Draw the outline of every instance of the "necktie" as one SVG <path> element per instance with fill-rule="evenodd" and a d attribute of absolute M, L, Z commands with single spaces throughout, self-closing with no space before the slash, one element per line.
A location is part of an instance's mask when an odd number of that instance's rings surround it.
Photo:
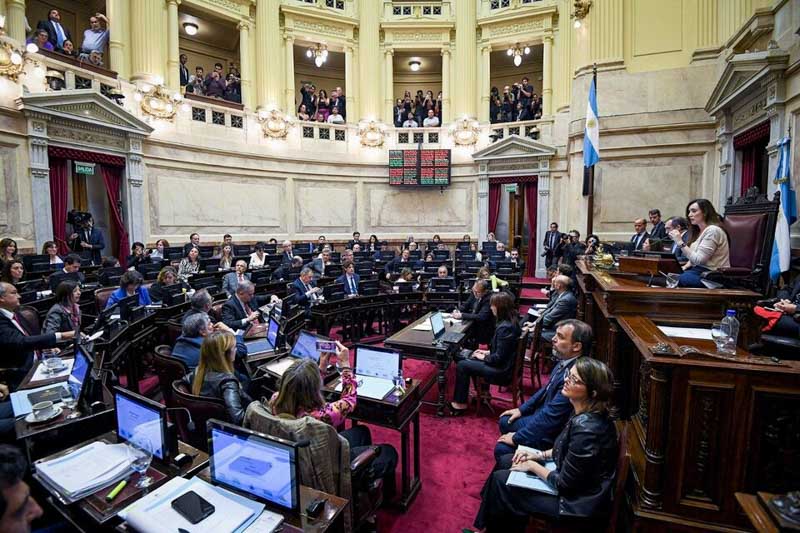
<path fill-rule="evenodd" d="M 57 42 L 59 47 L 63 46 L 63 43 L 66 38 L 62 27 L 60 23 L 56 22 L 53 22 L 54 27 L 56 28 L 56 32 Z"/>
<path fill-rule="evenodd" d="M 23 327 L 16 314 L 12 315 L 12 321 L 20 332 L 25 336 L 29 336 L 29 334 L 27 330 Z"/>
<path fill-rule="evenodd" d="M 244 281 L 243 275 L 241 274 L 239 274 L 238 278 L 238 282 L 240 283 Z"/>
<path fill-rule="evenodd" d="M 250 307 L 248 303 L 246 303 L 242 302 L 243 308 L 245 312 L 245 313 L 248 317 L 251 313 L 252 312 Z"/>
<path fill-rule="evenodd" d="M 350 281 L 351 294 L 355 294 L 357 293 L 357 289 L 355 285 L 354 277 L 350 276 L 352 277 L 349 277 Z"/>

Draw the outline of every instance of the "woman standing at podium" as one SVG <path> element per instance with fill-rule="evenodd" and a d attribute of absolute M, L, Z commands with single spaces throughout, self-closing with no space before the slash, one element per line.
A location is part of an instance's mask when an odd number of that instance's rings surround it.
<path fill-rule="evenodd" d="M 675 229 L 669 232 L 670 237 L 689 261 L 683 266 L 684 271 L 679 278 L 678 286 L 704 288 L 702 281 L 702 275 L 707 272 L 730 266 L 730 258 L 728 237 L 721 225 L 721 219 L 711 202 L 705 199 L 695 199 L 688 204 L 686 210 L 686 216 L 689 223 L 689 237 L 688 242 L 684 242 L 680 231 Z"/>

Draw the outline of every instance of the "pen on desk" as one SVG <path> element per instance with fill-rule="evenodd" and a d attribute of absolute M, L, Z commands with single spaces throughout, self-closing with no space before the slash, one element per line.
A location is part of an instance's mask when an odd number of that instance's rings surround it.
<path fill-rule="evenodd" d="M 127 484 L 127 480 L 122 480 L 106 495 L 105 500 L 110 503 L 125 487 Z"/>

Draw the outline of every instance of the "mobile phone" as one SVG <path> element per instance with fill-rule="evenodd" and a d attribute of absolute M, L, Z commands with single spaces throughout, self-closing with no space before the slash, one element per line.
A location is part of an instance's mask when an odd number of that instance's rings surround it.
<path fill-rule="evenodd" d="M 171 501 L 172 508 L 192 524 L 197 524 L 215 512 L 215 507 L 209 502 L 193 491 L 189 491 Z"/>
<path fill-rule="evenodd" d="M 316 343 L 316 350 L 319 352 L 325 352 L 336 353 L 337 351 L 335 342 L 331 341 L 317 340 Z"/>

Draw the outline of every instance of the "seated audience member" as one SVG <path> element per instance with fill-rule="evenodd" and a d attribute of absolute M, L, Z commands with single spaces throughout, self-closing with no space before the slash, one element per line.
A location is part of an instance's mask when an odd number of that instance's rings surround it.
<path fill-rule="evenodd" d="M 247 271 L 247 263 L 243 260 L 236 260 L 235 272 L 230 272 L 223 277 L 222 288 L 229 296 L 233 295 L 235 293 L 239 283 L 245 280 L 250 280 L 251 276 Z"/>
<path fill-rule="evenodd" d="M 330 114 L 327 118 L 327 123 L 334 124 L 344 124 L 345 120 L 339 112 L 339 108 L 334 106 L 331 110 Z"/>
<path fill-rule="evenodd" d="M 200 252 L 199 248 L 193 246 L 189 249 L 184 258 L 180 261 L 178 269 L 178 275 L 181 280 L 186 281 L 191 276 L 200 272 L 200 262 L 199 260 Z"/>
<path fill-rule="evenodd" d="M 356 231 L 355 230 L 352 234 L 352 238 L 347 244 L 346 248 L 351 249 L 352 249 L 355 244 L 361 244 L 360 236 L 360 232 Z"/>
<path fill-rule="evenodd" d="M 485 280 L 478 280 L 472 285 L 470 297 L 457 309 L 453 311 L 452 316 L 458 320 L 469 320 L 474 322 L 471 328 L 471 335 L 478 344 L 488 344 L 494 336 L 495 328 L 495 317 L 491 308 L 491 294 L 489 282 Z"/>
<path fill-rule="evenodd" d="M 88 54 L 81 53 L 79 56 L 79 60 L 87 62 L 95 66 L 100 67 L 104 67 L 103 59 L 103 55 L 101 51 L 97 50 L 93 50 Z"/>
<path fill-rule="evenodd" d="M 288 240 L 284 240 L 282 244 L 282 250 L 283 248 L 282 257 L 282 264 L 290 264 L 294 258 L 292 242 Z"/>
<path fill-rule="evenodd" d="M 5 263 L 17 259 L 18 247 L 16 241 L 9 238 L 5 238 L 0 241 L 0 265 Z"/>
<path fill-rule="evenodd" d="M 54 241 L 46 241 L 43 246 L 42 251 L 42 255 L 47 255 L 49 258 L 49 263 L 51 266 L 51 268 L 56 267 L 63 265 L 63 261 L 58 254 L 58 247 Z"/>
<path fill-rule="evenodd" d="M 688 204 L 686 210 L 686 217 L 690 224 L 688 241 L 684 242 L 683 237 L 677 229 L 673 229 L 669 234 L 674 243 L 679 246 L 687 261 L 683 267 L 684 271 L 679 278 L 678 287 L 704 287 L 701 281 L 703 273 L 730 266 L 728 236 L 721 226 L 721 220 L 713 205 L 707 199 L 695 199 Z"/>
<path fill-rule="evenodd" d="M 171 355 L 184 362 L 190 370 L 194 370 L 199 364 L 202 344 L 204 339 L 213 332 L 218 331 L 228 332 L 234 335 L 236 339 L 236 355 L 238 360 L 247 356 L 247 348 L 241 336 L 235 336 L 235 332 L 221 322 L 213 324 L 207 313 L 197 313 L 190 316 L 183 322 L 181 334 L 172 349 Z"/>
<path fill-rule="evenodd" d="M 314 253 L 320 254 L 326 246 L 330 251 L 332 246 L 328 244 L 325 235 L 319 235 L 317 244 L 314 247 Z"/>
<path fill-rule="evenodd" d="M 521 471 L 536 475 L 559 492 L 557 496 L 507 485 L 510 470 L 499 470 L 491 474 L 482 491 L 482 502 L 474 524 L 477 528 L 486 528 L 486 532 L 525 532 L 529 514 L 545 515 L 556 520 L 565 516 L 607 520 L 613 493 L 618 450 L 618 439 L 615 425 L 608 412 L 608 404 L 611 400 L 613 391 L 613 377 L 606 365 L 600 361 L 582 356 L 573 365 L 564 381 L 562 393 L 567 399 L 575 414 L 561 431 L 552 447 L 531 453 L 519 451 L 514 455 L 511 471 Z M 552 472 L 540 464 L 551 459 L 557 466 Z"/>
<path fill-rule="evenodd" d="M 128 256 L 127 261 L 127 267 L 130 269 L 136 269 L 141 264 L 145 264 L 150 263 L 150 258 L 148 252 L 146 252 L 144 244 L 140 242 L 134 242 L 131 248 L 131 255 Z"/>
<path fill-rule="evenodd" d="M 100 13 L 97 13 L 89 18 L 90 27 L 84 31 L 81 49 L 81 53 L 89 54 L 93 51 L 102 51 L 107 45 L 109 38 L 109 21 L 106 16 Z"/>
<path fill-rule="evenodd" d="M 290 263 L 283 264 L 278 268 L 273 271 L 271 275 L 271 281 L 283 281 L 288 278 L 289 273 L 292 269 L 301 268 L 303 265 L 303 259 L 299 256 L 295 256 Z"/>
<path fill-rule="evenodd" d="M 305 104 L 301 104 L 298 109 L 297 118 L 302 121 L 309 121 L 311 117 L 307 111 L 307 109 Z"/>
<path fill-rule="evenodd" d="M 343 284 L 345 296 L 358 296 L 360 277 L 355 271 L 355 264 L 350 260 L 342 261 L 343 274 L 336 279 L 336 283 Z"/>
<path fill-rule="evenodd" d="M 663 240 L 667 238 L 667 231 L 665 223 L 661 219 L 661 213 L 659 209 L 651 209 L 648 214 L 650 222 L 653 226 L 649 233 L 649 238 L 654 239 Z"/>
<path fill-rule="evenodd" d="M 34 44 L 40 49 L 54 51 L 54 47 L 49 41 L 49 35 L 47 31 L 42 29 L 37 29 L 34 34 L 31 38 L 27 39 L 26 44 Z"/>
<path fill-rule="evenodd" d="M 134 295 L 138 295 L 138 305 L 142 306 L 151 304 L 152 302 L 147 288 L 142 287 L 143 279 L 142 275 L 136 271 L 126 271 L 120 279 L 120 287 L 110 295 L 105 308 L 111 307 L 121 300 Z"/>
<path fill-rule="evenodd" d="M 156 247 L 150 251 L 149 257 L 152 262 L 158 262 L 162 260 L 167 259 L 165 256 L 165 249 L 169 247 L 169 242 L 165 239 L 160 239 L 156 241 Z"/>
<path fill-rule="evenodd" d="M 166 288 L 180 283 L 185 291 L 189 290 L 188 285 L 180 281 L 178 277 L 177 272 L 174 267 L 168 266 L 161 269 L 158 275 L 155 283 L 150 286 L 149 291 L 152 302 L 163 302 L 166 295 Z"/>
<path fill-rule="evenodd" d="M 477 274 L 477 279 L 484 279 L 489 281 L 491 285 L 492 291 L 497 291 L 506 288 L 509 284 L 505 281 L 497 277 L 495 274 L 491 273 L 488 267 L 485 266 L 480 268 Z"/>
<path fill-rule="evenodd" d="M 470 251 L 475 253 L 475 261 L 482 261 L 483 256 L 481 252 L 478 248 L 478 243 L 476 242 L 471 242 L 469 246 L 469 251 Z"/>
<path fill-rule="evenodd" d="M 74 43 L 68 39 L 63 42 L 62 48 L 58 52 L 62 54 L 70 57 L 74 59 L 78 59 L 78 54 L 75 48 Z"/>
<path fill-rule="evenodd" d="M 252 400 L 242 387 L 234 371 L 234 363 L 237 352 L 237 343 L 233 334 L 228 331 L 215 331 L 205 337 L 202 343 L 199 362 L 195 370 L 191 371 L 184 379 L 185 384 L 189 384 L 193 395 L 222 399 L 228 413 L 229 421 L 237 425 L 241 425 L 244 417 L 245 410 Z"/>
<path fill-rule="evenodd" d="M 67 274 L 71 274 L 78 279 L 79 283 L 83 285 L 85 278 L 84 274 L 79 271 L 81 264 L 81 257 L 76 254 L 69 254 L 63 259 L 64 264 L 63 268 L 50 275 L 48 279 L 49 288 L 54 291 L 60 282 L 65 278 Z"/>
<path fill-rule="evenodd" d="M 199 249 L 200 245 L 200 236 L 196 233 L 192 233 L 190 236 L 190 242 L 185 244 L 183 247 L 183 256 L 186 257 L 191 248 L 195 247 Z"/>
<path fill-rule="evenodd" d="M 415 128 L 419 126 L 418 122 L 414 119 L 414 114 L 412 113 L 408 113 L 407 118 L 403 123 L 402 126 L 404 128 Z"/>
<path fill-rule="evenodd" d="M 360 252 L 362 251 L 361 244 L 359 243 L 354 243 L 351 251 L 354 253 Z"/>
<path fill-rule="evenodd" d="M 410 251 L 407 249 L 403 249 L 400 256 L 394 258 L 385 264 L 384 270 L 386 279 L 390 280 L 393 274 L 398 274 L 401 270 L 412 267 L 412 263 L 410 257 Z"/>
<path fill-rule="evenodd" d="M 60 283 L 56 289 L 54 297 L 56 303 L 50 308 L 46 316 L 42 329 L 42 333 L 49 333 L 73 331 L 79 331 L 81 324 L 81 311 L 79 305 L 81 294 L 81 289 L 77 282 L 72 280 L 65 280 Z"/>
<path fill-rule="evenodd" d="M 800 339 L 800 314 L 798 310 L 800 307 L 800 291 L 797 290 L 800 288 L 800 277 L 799 275 L 788 298 L 781 298 L 771 306 L 782 314 L 775 323 L 768 331 L 768 334 L 795 339 Z M 780 293 L 778 295 L 786 295 Z"/>
<path fill-rule="evenodd" d="M 184 323 L 190 317 L 196 314 L 204 313 L 207 314 L 211 309 L 213 305 L 213 299 L 207 289 L 203 288 L 196 291 L 190 298 L 190 307 L 183 316 L 182 323 Z"/>
<path fill-rule="evenodd" d="M 489 350 L 474 350 L 469 358 L 459 361 L 457 365 L 454 398 L 451 407 L 454 413 L 461 413 L 467 409 L 468 405 L 469 386 L 472 377 L 477 376 L 482 377 L 487 384 L 507 385 L 511 380 L 517 344 L 521 331 L 517 321 L 517 312 L 514 306 L 513 298 L 508 293 L 499 293 L 491 296 L 490 303 L 491 311 L 497 322 L 496 328 L 490 343 Z"/>
<path fill-rule="evenodd" d="M 415 283 L 414 272 L 409 268 L 403 268 L 399 276 L 395 281 L 395 286 L 394 288 L 395 292 L 399 292 L 398 284 L 410 283 L 413 284 L 412 290 L 416 291 L 419 287 L 419 283 Z"/>
<path fill-rule="evenodd" d="M 513 248 L 510 253 L 510 259 L 518 271 L 523 272 L 525 271 L 525 262 L 520 256 L 519 250 L 517 248 Z"/>
<path fill-rule="evenodd" d="M 75 331 L 48 333 L 33 336 L 28 333 L 33 330 L 23 317 L 16 313 L 20 305 L 19 293 L 13 285 L 5 282 L 0 282 L 0 353 L 2 353 L 4 368 L 11 369 L 8 373 L 9 380 L 8 384 L 12 391 L 16 389 L 20 382 L 31 368 L 34 357 L 34 350 L 39 350 L 56 347 L 56 343 L 61 340 L 69 340 L 75 337 Z"/>
<path fill-rule="evenodd" d="M 239 282 L 235 291 L 223 305 L 221 310 L 222 322 L 232 330 L 245 329 L 252 323 L 258 321 L 259 317 L 259 312 L 257 306 L 257 300 L 255 296 L 255 285 L 250 281 L 246 279 L 243 281 Z"/>
<path fill-rule="evenodd" d="M 498 252 L 502 253 L 502 257 L 505 259 L 510 259 L 510 252 L 508 252 L 505 248 L 505 244 L 502 242 L 497 241 L 496 248 L 497 252 Z"/>
<path fill-rule="evenodd" d="M 264 406 L 271 415 L 293 418 L 308 416 L 335 427 L 342 427 L 350 413 L 355 409 L 357 402 L 357 382 L 349 363 L 349 350 L 337 341 L 338 352 L 337 358 L 341 371 L 342 391 L 339 399 L 327 404 L 322 394 L 322 383 L 320 368 L 327 364 L 327 354 L 321 356 L 319 365 L 310 359 L 299 359 L 285 372 L 279 382 L 278 390 Z M 391 445 L 384 444 L 378 445 L 380 452 L 371 464 L 368 475 L 372 480 L 383 479 L 384 494 L 388 499 L 393 495 L 395 487 L 395 471 L 398 460 L 397 452 Z M 373 446 L 369 428 L 365 425 L 355 425 L 351 428 L 340 431 L 340 435 L 346 439 L 350 446 L 350 459 L 352 460 L 365 451 L 368 446 Z"/>
<path fill-rule="evenodd" d="M 538 319 L 542 324 L 541 337 L 547 341 L 552 341 L 555 334 L 555 328 L 557 324 L 564 320 L 575 318 L 577 311 L 577 300 L 572 290 L 573 281 L 568 276 L 562 275 L 558 275 L 553 278 L 553 296 L 547 306 L 541 313 Z M 533 324 L 525 324 L 530 328 Z"/>
<path fill-rule="evenodd" d="M 381 248 L 380 242 L 375 234 L 371 234 L 367 243 L 364 249 L 364 251 L 368 252 L 372 254 L 379 252 Z"/>
<path fill-rule="evenodd" d="M 635 234 L 631 237 L 630 242 L 630 249 L 635 251 L 636 250 L 641 250 L 643 246 L 646 241 L 650 236 L 646 230 L 646 224 L 645 219 L 639 218 L 634 221 Z"/>
<path fill-rule="evenodd" d="M 423 127 L 438 127 L 440 124 L 439 118 L 436 115 L 434 109 L 429 109 L 426 117 L 423 121 Z"/>
<path fill-rule="evenodd" d="M 685 218 L 676 216 L 668 219 L 664 224 L 665 230 L 667 234 L 674 229 L 680 231 L 681 239 L 684 243 L 688 242 L 689 235 L 688 230 L 688 224 Z M 681 247 L 667 235 L 663 240 L 662 251 L 669 251 L 682 264 L 686 263 L 686 258 L 683 254 Z M 651 248 L 650 238 L 645 243 L 642 249 L 650 252 Z"/>
<path fill-rule="evenodd" d="M 448 267 L 444 265 L 440 265 L 437 270 L 437 278 L 443 279 L 449 277 Z"/>
<path fill-rule="evenodd" d="M 11 533 L 22 533 L 31 531 L 33 521 L 42 516 L 44 512 L 33 496 L 29 487 L 25 481 L 27 477 L 27 463 L 25 458 L 18 448 L 9 444 L 2 444 L 0 448 L 0 531 Z M 2 402 L 4 406 L 11 402 Z M 13 425 L 10 430 L 13 432 Z"/>
<path fill-rule="evenodd" d="M 322 288 L 316 287 L 313 278 L 313 272 L 309 267 L 304 267 L 301 272 L 299 277 L 293 281 L 294 299 L 294 304 L 304 307 L 308 314 L 311 304 L 319 300 L 322 295 Z"/>
<path fill-rule="evenodd" d="M 219 257 L 218 255 L 219 263 L 219 270 L 229 270 L 233 268 L 233 250 L 232 245 L 228 244 L 223 244 L 221 247 Z"/>
<path fill-rule="evenodd" d="M 265 251 L 265 244 L 260 242 L 255 245 L 253 253 L 249 255 L 249 268 L 254 269 L 263 268 L 266 264 L 266 259 L 267 255 Z"/>
<path fill-rule="evenodd" d="M 501 435 L 495 447 L 494 453 L 498 469 L 509 468 L 516 446 L 523 445 L 542 450 L 552 447 L 555 438 L 562 429 L 572 413 L 572 407 L 562 392 L 565 378 L 579 356 L 588 356 L 593 338 L 591 326 L 574 318 L 557 324 L 557 334 L 553 339 L 553 352 L 560 360 L 553 368 L 549 382 L 518 408 L 507 410 L 501 414 L 499 425 Z"/>
<path fill-rule="evenodd" d="M 2 273 L 0 276 L 0 281 L 6 282 L 16 286 L 23 281 L 24 275 L 24 265 L 21 259 L 15 259 L 5 263 L 2 269 Z"/>
<path fill-rule="evenodd" d="M 321 253 L 321 257 L 316 258 L 304 265 L 305 268 L 309 268 L 312 272 L 312 276 L 315 282 L 321 277 L 325 276 L 325 267 L 331 264 L 331 259 L 330 261 L 331 254 L 328 248 Z"/>

